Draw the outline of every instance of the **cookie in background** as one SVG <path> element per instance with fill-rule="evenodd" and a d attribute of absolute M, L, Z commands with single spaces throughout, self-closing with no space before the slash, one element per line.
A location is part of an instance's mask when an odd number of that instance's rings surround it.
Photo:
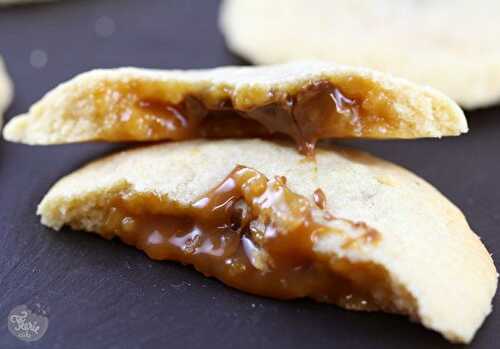
<path fill-rule="evenodd" d="M 16 5 L 33 4 L 38 3 L 56 1 L 54 0 L 0 0 L 0 7 L 3 6 Z"/>
<path fill-rule="evenodd" d="M 7 72 L 6 67 L 1 56 L 0 57 L 0 128 L 3 123 L 3 114 L 11 103 L 13 96 L 13 86 Z"/>
<path fill-rule="evenodd" d="M 225 0 L 221 6 L 220 25 L 229 46 L 234 52 L 257 64 L 279 63 L 299 59 L 312 59 L 331 60 L 341 64 L 367 67 L 397 75 L 419 83 L 430 85 L 444 92 L 464 107 L 470 109 L 488 106 L 500 102 L 500 20 L 500 0 L 459 1 L 361 0 L 317 0 L 313 2 L 306 0 Z"/>

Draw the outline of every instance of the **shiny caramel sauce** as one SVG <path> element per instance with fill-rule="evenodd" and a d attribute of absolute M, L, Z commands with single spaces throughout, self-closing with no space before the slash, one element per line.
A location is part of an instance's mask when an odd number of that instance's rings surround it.
<path fill-rule="evenodd" d="M 313 196 L 314 203 L 315 203 L 317 207 L 323 210 L 326 209 L 326 197 L 323 191 L 319 188 L 314 191 Z"/>
<path fill-rule="evenodd" d="M 98 233 L 106 237 L 118 236 L 121 240 L 146 252 L 154 260 L 172 260 L 192 265 L 205 275 L 215 277 L 228 285 L 254 294 L 282 299 L 309 297 L 321 301 L 338 304 L 347 308 L 361 310 L 372 310 L 401 311 L 401 307 L 395 305 L 393 292 L 388 274 L 382 267 L 366 262 L 352 263 L 345 259 L 324 255 L 314 250 L 314 243 L 324 234 L 346 234 L 342 231 L 330 228 L 322 217 L 324 212 L 307 198 L 294 192 L 287 187 L 285 177 L 279 176 L 269 179 L 258 171 L 239 165 L 217 186 L 188 206 L 174 205 L 154 194 L 119 195 L 108 203 L 105 222 Z M 379 233 L 365 225 L 343 220 L 355 229 L 361 227 L 366 233 L 358 238 L 347 239 L 344 248 L 358 248 L 364 244 L 377 244 L 380 239 Z M 324 194 L 317 192 L 320 204 L 325 201 Z M 339 219 L 330 215 L 329 220 Z"/>
<path fill-rule="evenodd" d="M 184 96 L 177 105 L 166 103 L 160 92 L 147 91 L 137 83 L 110 83 L 97 88 L 92 96 L 96 109 L 96 122 L 101 124 L 97 139 L 112 141 L 143 140 L 153 141 L 163 139 L 180 140 L 204 137 L 209 138 L 238 137 L 265 137 L 275 134 L 284 134 L 294 139 L 300 152 L 312 156 L 317 140 L 329 137 L 379 137 L 397 128 L 394 120 L 380 105 L 386 105 L 379 101 L 369 108 L 385 111 L 375 114 L 367 113 L 362 103 L 356 99 L 347 97 L 343 92 L 328 81 L 320 81 L 309 84 L 293 95 L 277 95 L 266 105 L 239 110 L 235 108 L 229 99 L 215 105 L 208 106 L 195 96 Z"/>

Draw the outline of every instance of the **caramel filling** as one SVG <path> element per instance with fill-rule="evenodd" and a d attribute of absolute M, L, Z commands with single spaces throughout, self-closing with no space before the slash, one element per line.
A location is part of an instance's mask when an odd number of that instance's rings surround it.
<path fill-rule="evenodd" d="M 352 263 L 345 259 L 324 255 L 314 250 L 314 245 L 323 234 L 346 234 L 340 229 L 331 228 L 327 225 L 338 219 L 326 211 L 326 197 L 320 189 L 315 191 L 316 205 L 310 200 L 290 190 L 287 186 L 285 177 L 267 178 L 262 174 L 250 168 L 238 166 L 217 186 L 190 205 L 181 207 L 161 198 L 155 194 L 118 195 L 106 203 L 106 220 L 98 232 L 105 237 L 117 236 L 125 242 L 146 252 L 149 257 L 158 260 L 173 260 L 192 265 L 203 274 L 216 277 L 228 285 L 254 294 L 282 299 L 309 297 L 321 301 L 338 304 L 347 308 L 361 310 L 373 310 L 380 309 L 397 312 L 406 312 L 401 306 L 396 304 L 393 286 L 385 269 L 373 263 Z M 362 223 L 358 224 L 345 220 L 340 220 L 354 229 L 363 229 L 358 238 L 345 238 L 344 248 L 356 248 L 364 244 L 377 244 L 380 238 L 379 233 Z"/>
<path fill-rule="evenodd" d="M 338 88 L 327 81 L 319 81 L 304 87 L 294 95 L 274 96 L 273 101 L 266 104 L 241 110 L 234 107 L 230 99 L 215 105 L 208 105 L 203 102 L 201 97 L 185 96 L 179 104 L 174 105 L 166 103 L 162 96 L 160 87 L 146 89 L 134 83 L 110 83 L 97 89 L 92 98 L 95 105 L 96 121 L 100 129 L 96 139 L 114 141 L 137 140 L 181 140 L 194 138 L 267 137 L 273 134 L 281 134 L 293 138 L 300 152 L 309 155 L 313 154 L 316 142 L 320 139 L 331 137 L 384 137 L 390 135 L 399 125 L 386 109 L 384 103 L 379 101 L 370 107 L 375 113 L 367 113 L 361 102 L 354 98 L 349 98 Z"/>

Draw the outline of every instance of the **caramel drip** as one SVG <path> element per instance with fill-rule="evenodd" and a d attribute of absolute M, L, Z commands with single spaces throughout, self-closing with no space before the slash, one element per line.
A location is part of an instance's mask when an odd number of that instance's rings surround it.
<path fill-rule="evenodd" d="M 154 194 L 122 195 L 112 200 L 105 223 L 99 233 L 105 236 L 118 236 L 125 242 L 145 251 L 154 260 L 173 260 L 192 265 L 207 276 L 214 276 L 229 285 L 254 294 L 284 299 L 307 297 L 338 304 L 348 308 L 368 310 L 390 307 L 379 299 L 374 298 L 369 287 L 361 286 L 359 276 L 354 280 L 349 277 L 349 264 L 334 262 L 331 258 L 314 251 L 314 244 L 324 233 L 344 234 L 336 230 L 332 230 L 320 216 L 326 214 L 305 197 L 294 192 L 287 187 L 285 177 L 279 176 L 269 179 L 258 171 L 239 165 L 218 185 L 190 205 L 179 207 L 168 203 Z M 359 224 L 349 223 L 355 228 L 366 228 L 370 235 L 359 239 L 345 248 L 356 248 L 361 244 L 376 244 L 380 237 L 377 232 Z M 386 278 L 385 272 L 370 265 L 357 264 L 356 271 L 367 269 L 369 275 L 362 280 L 382 279 Z M 334 272 L 334 268 L 340 268 L 341 272 Z"/>
<path fill-rule="evenodd" d="M 276 134 L 288 136 L 295 141 L 300 152 L 307 155 L 313 155 L 316 142 L 321 139 L 331 137 L 371 137 L 383 132 L 390 131 L 394 126 L 391 118 L 367 114 L 363 111 L 362 104 L 355 99 L 347 97 L 342 91 L 327 81 L 319 81 L 304 87 L 294 95 L 276 96 L 268 104 L 243 110 L 235 108 L 229 99 L 217 105 L 206 105 L 201 98 L 194 96 L 185 96 L 179 104 L 167 104 L 160 93 L 145 92 L 133 83 L 127 85 L 113 84 L 101 86 L 93 95 L 96 107 L 96 122 L 101 124 L 98 139 L 114 141 L 135 140 L 157 140 L 161 139 L 180 140 L 199 138 L 258 137 L 269 137 Z"/>

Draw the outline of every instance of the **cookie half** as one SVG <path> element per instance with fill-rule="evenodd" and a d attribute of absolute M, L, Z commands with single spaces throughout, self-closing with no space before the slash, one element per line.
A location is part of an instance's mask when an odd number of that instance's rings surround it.
<path fill-rule="evenodd" d="M 266 137 L 272 134 L 283 134 L 293 139 L 303 153 L 311 153 L 317 140 L 325 138 L 372 138 L 376 139 L 434 137 L 457 135 L 467 131 L 467 122 L 461 109 L 450 99 L 438 91 L 370 70 L 317 62 L 298 63 L 263 67 L 229 67 L 205 70 L 167 71 L 127 68 L 93 71 L 80 75 L 57 87 L 32 106 L 27 114 L 16 117 L 5 127 L 4 136 L 7 140 L 32 144 L 47 144 L 92 141 L 135 141 L 180 140 L 196 138 Z"/>
<path fill-rule="evenodd" d="M 116 237 L 144 251 L 153 259 L 177 261 L 192 265 L 206 275 L 215 277 L 233 287 L 256 294 L 281 299 L 308 297 L 355 310 L 379 310 L 403 314 L 455 342 L 470 342 L 477 330 L 491 310 L 491 302 L 497 286 L 497 274 L 489 253 L 469 227 L 462 213 L 432 186 L 405 169 L 358 151 L 333 147 L 317 149 L 315 160 L 307 160 L 287 144 L 256 140 L 202 141 L 161 144 L 123 152 L 94 162 L 60 180 L 43 199 L 38 208 L 43 224 L 58 230 L 64 225 L 96 233 L 106 238 Z"/>

